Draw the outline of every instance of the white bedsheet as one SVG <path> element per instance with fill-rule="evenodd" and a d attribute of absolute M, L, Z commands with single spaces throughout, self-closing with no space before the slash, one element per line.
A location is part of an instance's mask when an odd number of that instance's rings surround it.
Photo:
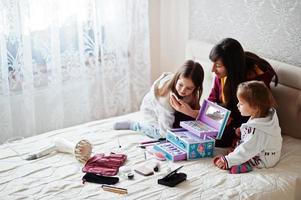
<path fill-rule="evenodd" d="M 301 141 L 288 136 L 284 137 L 283 151 L 280 163 L 273 169 L 257 169 L 250 173 L 235 175 L 231 175 L 226 171 L 216 168 L 212 163 L 212 157 L 193 161 L 172 162 L 160 161 L 160 171 L 149 177 L 145 177 L 135 173 L 135 180 L 128 180 L 120 175 L 120 181 L 116 186 L 128 189 L 128 195 L 123 195 L 103 191 L 99 184 L 88 183 L 82 184 L 81 180 L 84 173 L 80 172 L 83 165 L 74 159 L 71 154 L 57 153 L 36 160 L 28 161 L 21 159 L 26 155 L 48 145 L 53 137 L 62 137 L 75 142 L 81 139 L 88 139 L 93 145 L 93 153 L 123 152 L 129 156 L 126 165 L 132 167 L 145 161 L 143 151 L 136 147 L 139 141 L 147 140 L 146 137 L 132 131 L 112 131 L 112 122 L 126 118 L 139 119 L 139 115 L 135 113 L 119 118 L 114 118 L 88 123 L 82 125 L 50 132 L 11 143 L 7 143 L 0 146 L 0 199 L 153 199 L 225 199 L 301 199 Z M 165 173 L 168 167 L 175 168 L 184 165 L 181 171 L 187 174 L 187 180 L 176 187 L 170 188 L 157 184 L 157 179 Z M 223 149 L 216 149 L 215 153 L 221 153 Z M 118 137 L 122 148 L 118 149 Z M 152 160 L 152 156 L 148 154 L 147 159 Z"/>

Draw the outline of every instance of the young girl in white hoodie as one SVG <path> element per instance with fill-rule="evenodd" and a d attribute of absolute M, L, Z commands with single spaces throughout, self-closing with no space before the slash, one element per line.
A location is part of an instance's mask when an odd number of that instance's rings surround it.
<path fill-rule="evenodd" d="M 140 109 L 143 115 L 143 122 L 127 121 L 118 122 L 114 124 L 114 130 L 132 130 L 141 132 L 152 138 L 158 139 L 160 138 L 164 138 L 168 129 L 177 128 L 179 121 L 186 120 L 192 120 L 192 118 L 176 112 L 175 111 L 170 104 L 170 101 L 178 101 L 178 103 L 184 102 L 188 104 L 196 110 L 200 109 L 199 101 L 202 94 L 203 88 L 204 71 L 200 64 L 191 60 L 187 60 L 184 64 L 175 74 L 170 72 L 164 73 L 154 82 L 149 92 L 144 97 Z"/>
<path fill-rule="evenodd" d="M 251 171 L 253 167 L 262 168 L 267 168 L 275 166 L 280 159 L 282 144 L 281 129 L 280 129 L 276 110 L 272 107 L 275 105 L 275 101 L 270 91 L 263 82 L 257 81 L 242 82 L 238 87 L 237 92 L 238 103 L 237 106 L 242 116 L 250 116 L 249 121 L 241 125 L 240 130 L 241 141 L 234 150 L 234 151 L 225 156 L 219 156 L 214 159 L 214 164 L 221 169 L 229 169 L 231 173 L 243 173 Z"/>

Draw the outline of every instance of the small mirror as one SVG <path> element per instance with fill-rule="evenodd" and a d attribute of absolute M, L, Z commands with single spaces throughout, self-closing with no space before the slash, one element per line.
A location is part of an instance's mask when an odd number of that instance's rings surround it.
<path fill-rule="evenodd" d="M 225 113 L 213 106 L 209 105 L 207 108 L 205 113 L 207 114 L 205 115 L 212 119 L 219 122 L 220 123 L 221 123 L 225 116 Z"/>

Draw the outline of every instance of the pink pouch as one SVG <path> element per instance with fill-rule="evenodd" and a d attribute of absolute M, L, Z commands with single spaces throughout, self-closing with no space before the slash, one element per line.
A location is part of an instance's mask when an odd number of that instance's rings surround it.
<path fill-rule="evenodd" d="M 127 156 L 123 154 L 119 154 L 111 153 L 109 154 L 111 155 L 105 156 L 105 154 L 97 154 L 90 158 L 86 163 L 82 170 L 83 172 L 88 173 L 92 173 L 105 176 L 113 176 L 117 174 L 119 169 L 119 167 L 123 165 L 127 158 Z"/>

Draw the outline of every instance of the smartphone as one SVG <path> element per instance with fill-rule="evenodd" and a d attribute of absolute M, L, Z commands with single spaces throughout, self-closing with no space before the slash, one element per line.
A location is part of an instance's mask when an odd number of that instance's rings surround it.
<path fill-rule="evenodd" d="M 179 103 L 179 99 L 175 93 L 171 93 L 171 94 Z"/>

